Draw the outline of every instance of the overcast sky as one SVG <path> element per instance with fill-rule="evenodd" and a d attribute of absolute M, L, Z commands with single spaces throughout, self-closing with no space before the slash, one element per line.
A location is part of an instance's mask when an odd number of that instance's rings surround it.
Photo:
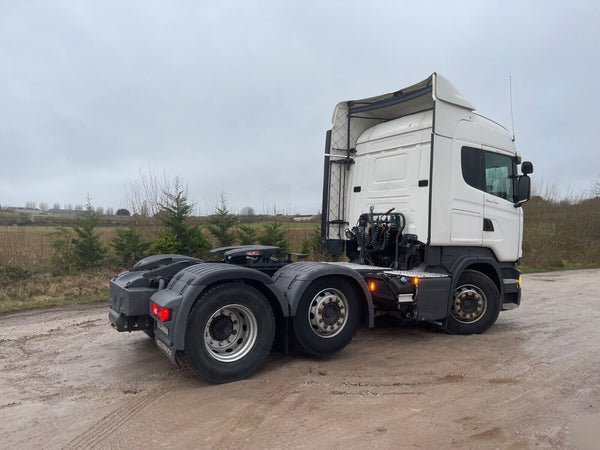
<path fill-rule="evenodd" d="M 275 208 L 289 213 L 315 213 L 320 210 L 324 141 L 334 107 L 339 101 L 378 95 L 411 85 L 439 71 L 483 114 L 511 129 L 509 75 L 512 79 L 515 135 L 524 159 L 534 161 L 534 178 L 565 192 L 585 192 L 600 175 L 600 1 L 441 1 L 437 2 L 367 1 L 106 1 L 0 0 L 0 205 L 23 206 L 26 202 L 81 205 L 89 193 L 94 207 L 129 207 L 126 190 L 143 172 L 182 178 L 201 213 L 208 213 L 220 192 L 225 192 L 233 212 L 250 205 L 258 213 Z"/>

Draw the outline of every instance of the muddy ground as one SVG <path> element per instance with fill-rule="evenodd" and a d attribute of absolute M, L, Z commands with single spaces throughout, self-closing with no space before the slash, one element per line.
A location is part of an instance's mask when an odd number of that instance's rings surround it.
<path fill-rule="evenodd" d="M 297 355 L 272 354 L 264 367 L 250 379 L 225 385 L 208 385 L 189 371 L 172 366 L 144 333 L 117 333 L 108 325 L 106 304 L 17 313 L 0 318 L 0 448 L 14 448 L 390 448 L 598 448 L 600 442 L 600 269 L 525 275 L 523 302 L 519 309 L 502 313 L 496 325 L 483 336 L 453 336 L 426 328 L 410 327 L 382 317 L 376 329 L 362 329 L 347 348 L 328 360 L 317 360 Z"/>

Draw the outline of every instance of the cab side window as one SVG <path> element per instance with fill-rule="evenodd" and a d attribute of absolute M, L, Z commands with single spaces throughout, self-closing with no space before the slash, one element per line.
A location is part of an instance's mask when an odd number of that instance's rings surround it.
<path fill-rule="evenodd" d="M 485 175 L 485 191 L 495 196 L 502 198 L 506 200 L 513 201 L 513 161 L 511 157 L 490 152 L 484 151 Z"/>
<path fill-rule="evenodd" d="M 514 181 L 515 165 L 513 159 L 509 156 L 470 147 L 462 147 L 461 152 L 461 163 L 463 178 L 467 184 L 477 189 L 512 202 L 514 198 Z"/>

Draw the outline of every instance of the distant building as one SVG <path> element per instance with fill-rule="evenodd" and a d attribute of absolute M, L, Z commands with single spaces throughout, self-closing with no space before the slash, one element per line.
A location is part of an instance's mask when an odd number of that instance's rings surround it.
<path fill-rule="evenodd" d="M 57 215 L 79 215 L 83 213 L 83 211 L 67 209 L 51 209 L 47 211 L 48 214 Z"/>
<path fill-rule="evenodd" d="M 4 208 L 5 211 L 10 212 L 25 214 L 41 214 L 42 212 L 39 208 L 35 208 L 15 207 L 9 207 L 11 206 Z"/>
<path fill-rule="evenodd" d="M 293 217 L 293 221 L 296 222 L 308 222 L 315 221 L 319 218 L 315 215 L 300 215 Z"/>

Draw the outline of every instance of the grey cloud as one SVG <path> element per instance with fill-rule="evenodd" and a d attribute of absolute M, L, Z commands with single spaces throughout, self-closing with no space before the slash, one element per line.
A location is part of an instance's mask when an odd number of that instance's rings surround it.
<path fill-rule="evenodd" d="M 259 211 L 263 204 L 285 205 L 301 212 L 318 212 L 320 205 L 323 142 L 334 105 L 339 101 L 389 92 L 422 79 L 439 70 L 484 114 L 510 128 L 508 76 L 513 78 L 513 105 L 518 146 L 526 158 L 535 161 L 537 177 L 580 190 L 600 175 L 598 113 L 600 66 L 600 7 L 594 2 L 549 3 L 536 7 L 516 2 L 424 2 L 416 6 L 395 2 L 276 2 L 112 2 L 72 1 L 22 2 L 11 0 L 0 4 L 0 145 L 5 169 L 0 184 L 0 204 L 18 204 L 30 201 L 81 204 L 87 191 L 99 206 L 125 206 L 127 182 L 138 177 L 139 167 L 184 178 L 190 187 L 190 194 L 200 205 L 224 190 L 233 205 L 252 206 Z"/>

